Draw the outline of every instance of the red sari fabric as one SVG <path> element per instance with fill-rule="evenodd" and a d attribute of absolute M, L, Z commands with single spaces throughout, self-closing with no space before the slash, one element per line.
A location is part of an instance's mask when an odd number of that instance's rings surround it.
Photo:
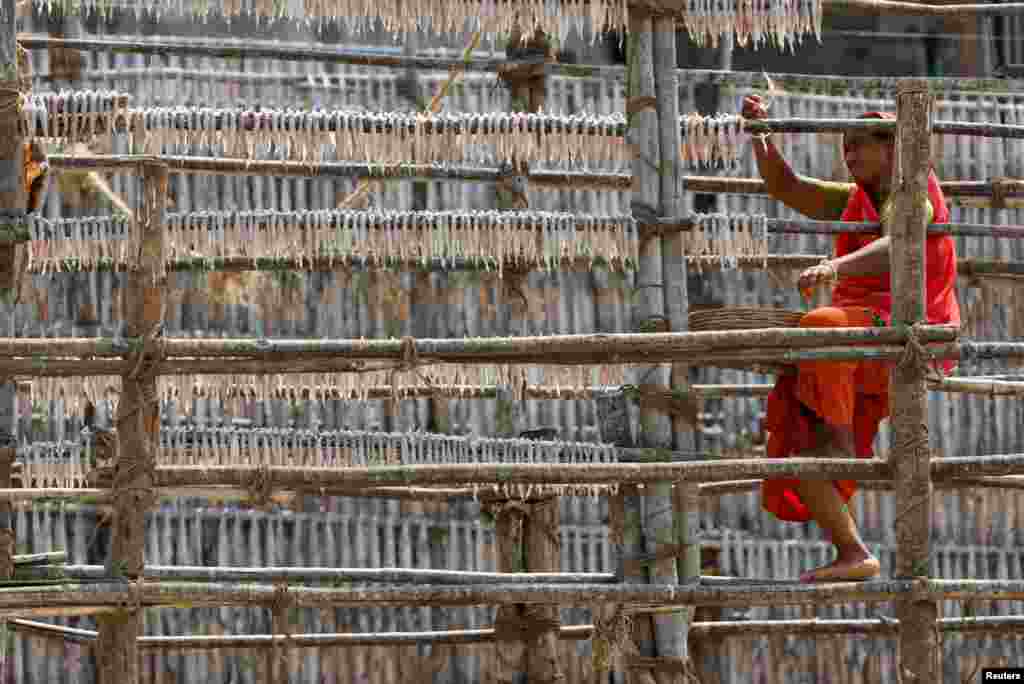
<path fill-rule="evenodd" d="M 768 398 L 765 428 L 769 433 L 767 455 L 771 458 L 783 458 L 797 455 L 819 445 L 819 429 L 823 424 L 853 429 L 857 457 L 870 458 L 881 421 L 889 415 L 889 363 L 875 361 L 800 362 L 796 375 L 781 375 Z M 801 320 L 800 327 L 873 327 L 878 318 L 890 324 L 892 301 L 890 279 L 887 275 L 881 276 L 842 278 L 833 291 L 832 306 L 813 310 Z M 937 324 L 960 324 L 960 311 L 955 292 L 956 272 L 955 242 L 950 235 L 931 235 L 926 240 L 926 297 L 928 323 Z M 774 479 L 764 481 L 761 488 L 763 508 L 783 521 L 806 522 L 812 518 L 796 490 L 798 479 Z M 848 221 L 879 222 L 879 216 L 866 192 L 859 185 L 851 196 L 841 220 Z M 853 253 L 881 236 L 844 232 L 838 236 L 835 245 L 836 256 Z M 949 222 L 949 211 L 937 179 L 931 172 L 927 186 L 936 224 Z M 858 487 L 853 480 L 838 480 L 833 482 L 844 502 L 848 502 Z M 955 364 L 948 362 L 941 367 L 948 373 Z"/>

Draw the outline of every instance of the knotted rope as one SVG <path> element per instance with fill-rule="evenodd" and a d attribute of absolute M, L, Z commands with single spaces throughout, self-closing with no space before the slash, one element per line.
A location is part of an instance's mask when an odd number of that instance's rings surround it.
<path fill-rule="evenodd" d="M 249 478 L 245 479 L 244 487 L 247 491 L 248 498 L 251 505 L 258 508 L 263 508 L 268 506 L 271 501 L 273 492 L 273 486 L 270 468 L 265 464 L 260 464 Z"/>
<path fill-rule="evenodd" d="M 284 638 L 284 642 L 281 646 L 277 646 L 276 638 L 273 642 L 273 648 L 276 652 L 276 659 L 280 665 L 280 674 L 287 680 L 288 665 L 287 661 L 288 649 L 293 639 L 290 621 L 290 611 L 298 606 L 295 596 L 289 592 L 287 581 L 281 581 L 275 585 L 274 595 L 270 603 L 270 608 L 272 616 L 272 631 L 276 637 L 279 629 Z"/>
<path fill-rule="evenodd" d="M 128 357 L 132 363 L 132 369 L 124 381 L 124 393 L 136 398 L 132 405 L 120 400 L 115 423 L 119 433 L 124 434 L 123 426 L 131 419 L 135 419 L 134 431 L 140 438 L 138 448 L 118 449 L 112 488 L 115 501 L 120 511 L 132 505 L 148 508 L 155 502 L 156 496 L 152 488 L 155 470 L 155 456 L 153 446 L 157 434 L 150 434 L 145 423 L 145 409 L 159 402 L 156 386 L 159 365 L 165 355 L 162 339 L 162 325 L 158 322 L 142 339 L 141 345 L 137 351 Z M 139 538 L 136 542 L 140 546 L 143 540 Z"/>
<path fill-rule="evenodd" d="M 410 336 L 404 336 L 401 340 L 401 358 L 398 364 L 389 374 L 389 382 L 391 393 L 390 400 L 392 415 L 396 415 L 398 411 L 399 397 L 399 389 L 400 385 L 398 379 L 399 374 L 409 372 L 416 372 L 420 362 L 415 338 Z"/>
<path fill-rule="evenodd" d="M 497 611 L 494 626 L 496 640 L 500 642 L 517 641 L 531 642 L 541 637 L 544 633 L 558 630 L 561 625 L 560 621 L 557 617 L 553 618 L 544 614 L 541 608 L 534 606 L 524 606 L 517 616 L 510 611 Z"/>
<path fill-rule="evenodd" d="M 600 609 L 596 606 L 592 612 L 594 617 L 594 629 L 592 639 L 592 664 L 595 672 L 606 672 L 616 669 L 621 669 L 624 656 L 636 650 L 633 641 L 633 619 L 619 607 L 609 618 L 600 618 Z"/>
<path fill-rule="evenodd" d="M 941 376 L 934 367 L 935 357 L 925 346 L 921 341 L 923 322 L 916 322 L 910 326 L 907 332 L 908 338 L 903 353 L 897 363 L 896 367 L 899 372 L 906 372 L 914 368 L 929 380 L 942 380 Z"/>

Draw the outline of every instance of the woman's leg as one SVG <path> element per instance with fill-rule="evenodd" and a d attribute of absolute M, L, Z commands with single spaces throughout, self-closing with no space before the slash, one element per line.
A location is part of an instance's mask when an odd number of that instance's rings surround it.
<path fill-rule="evenodd" d="M 880 573 L 880 564 L 864 543 L 847 504 L 832 481 L 822 480 L 799 481 L 796 489 L 812 517 L 826 532 L 837 551 L 837 558 L 832 564 L 804 573 L 800 579 L 805 582 L 867 579 Z M 822 440 L 818 448 L 798 454 L 805 457 L 852 458 L 857 456 L 853 420 L 857 389 L 854 384 L 856 362 L 802 364 L 800 384 L 802 399 L 823 417 Z M 828 307 L 810 312 L 801 322 L 801 327 L 856 327 L 873 325 L 870 312 Z"/>
<path fill-rule="evenodd" d="M 831 564 L 803 573 L 799 579 L 804 582 L 852 580 L 862 580 L 877 576 L 880 571 L 880 564 L 864 543 L 847 504 L 840 495 L 833 482 L 826 480 L 802 480 L 797 483 L 796 489 L 815 522 L 823 529 L 837 550 L 837 557 Z M 831 443 L 817 449 L 801 453 L 801 457 L 849 457 Z"/>

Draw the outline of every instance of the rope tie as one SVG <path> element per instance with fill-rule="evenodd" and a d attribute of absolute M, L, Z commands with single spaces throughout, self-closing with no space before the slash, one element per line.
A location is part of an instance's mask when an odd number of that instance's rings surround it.
<path fill-rule="evenodd" d="M 276 636 L 279 622 L 285 642 L 281 647 L 274 647 L 277 652 L 277 659 L 280 664 L 282 673 L 287 676 L 287 659 L 288 647 L 292 642 L 293 638 L 289 616 L 291 610 L 296 607 L 297 602 L 295 596 L 289 592 L 287 581 L 281 581 L 275 585 L 274 593 L 270 605 L 272 616 L 272 630 Z"/>
<path fill-rule="evenodd" d="M 399 392 L 400 383 L 398 381 L 399 373 L 416 372 L 419 365 L 419 360 L 415 337 L 405 336 L 401 339 L 400 352 L 401 350 L 401 358 L 397 366 L 393 369 L 389 375 L 389 381 L 391 393 L 390 399 L 392 415 L 398 414 Z"/>
<path fill-rule="evenodd" d="M 518 616 L 509 611 L 498 611 L 494 622 L 495 637 L 497 641 L 502 642 L 533 641 L 545 633 L 558 630 L 561 624 L 559 619 L 546 616 L 542 611 L 530 606 L 525 606 Z"/>
<path fill-rule="evenodd" d="M 930 379 L 941 379 L 933 365 L 935 361 L 934 355 L 927 350 L 921 339 L 921 328 L 926 324 L 922 322 L 916 322 L 908 328 L 908 338 L 903 353 L 897 363 L 897 370 L 905 372 L 911 368 L 915 369 L 921 374 Z"/>
<path fill-rule="evenodd" d="M 119 432 L 130 419 L 137 420 L 136 431 L 143 436 L 141 450 L 117 448 L 112 488 L 115 501 L 120 501 L 123 507 L 135 505 L 150 508 L 158 498 L 152 488 L 155 477 L 155 462 L 151 440 L 146 433 L 146 427 L 142 422 L 143 410 L 159 402 L 155 380 L 159 363 L 164 354 L 163 345 L 160 339 L 162 326 L 158 323 L 145 335 L 140 349 L 128 359 L 134 362 L 132 370 L 125 379 L 125 383 L 131 385 L 137 398 L 136 402 L 130 406 L 120 401 L 115 422 Z"/>
<path fill-rule="evenodd" d="M 261 508 L 266 507 L 271 501 L 273 490 L 273 486 L 271 472 L 269 466 L 265 464 L 260 464 L 249 478 L 245 482 L 244 487 L 247 491 L 249 500 L 252 506 Z"/>
<path fill-rule="evenodd" d="M 992 200 L 990 205 L 992 209 L 1007 209 L 1006 198 L 1007 194 L 1010 188 L 1010 184 L 1007 178 L 1003 177 L 998 177 L 991 180 L 992 190 Z"/>
<path fill-rule="evenodd" d="M 632 618 L 624 612 L 620 606 L 609 618 L 603 619 L 599 617 L 600 611 L 596 608 L 592 611 L 594 618 L 594 629 L 592 639 L 592 661 L 593 669 L 597 672 L 607 672 L 613 669 L 620 669 L 623 658 L 627 653 L 635 650 L 632 637 L 633 625 Z"/>

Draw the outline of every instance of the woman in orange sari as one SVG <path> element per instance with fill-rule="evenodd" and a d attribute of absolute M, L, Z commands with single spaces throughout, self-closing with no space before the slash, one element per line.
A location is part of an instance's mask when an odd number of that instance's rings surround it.
<path fill-rule="evenodd" d="M 844 158 L 855 183 L 833 183 L 795 174 L 767 136 L 753 142 L 758 167 L 770 195 L 812 219 L 881 223 L 883 235 L 843 232 L 836 237 L 834 256 L 800 274 L 798 285 L 803 292 L 822 284 L 833 284 L 832 305 L 810 311 L 800 322 L 801 327 L 868 327 L 890 324 L 892 299 L 890 281 L 890 237 L 885 234 L 891 210 L 890 189 L 895 153 L 893 133 L 858 131 L 844 135 Z M 768 399 L 766 426 L 768 431 L 767 456 L 776 458 L 793 457 L 871 458 L 879 425 L 889 414 L 889 365 L 875 360 L 799 363 L 796 375 L 780 376 Z M 783 521 L 817 521 L 837 549 L 833 563 L 801 574 L 802 582 L 870 579 L 880 573 L 880 565 L 861 538 L 847 504 L 857 489 L 855 481 L 772 479 L 762 484 L 762 507 Z M 955 243 L 950 235 L 930 234 L 926 241 L 926 309 L 929 324 L 960 324 L 960 312 L 955 290 L 956 268 Z M 927 203 L 931 222 L 948 223 L 950 214 L 936 176 L 929 173 Z M 749 119 L 766 118 L 767 112 L 759 97 L 745 97 L 742 116 Z M 870 112 L 860 118 L 896 118 L 889 114 Z M 942 366 L 948 373 L 951 363 Z"/>

